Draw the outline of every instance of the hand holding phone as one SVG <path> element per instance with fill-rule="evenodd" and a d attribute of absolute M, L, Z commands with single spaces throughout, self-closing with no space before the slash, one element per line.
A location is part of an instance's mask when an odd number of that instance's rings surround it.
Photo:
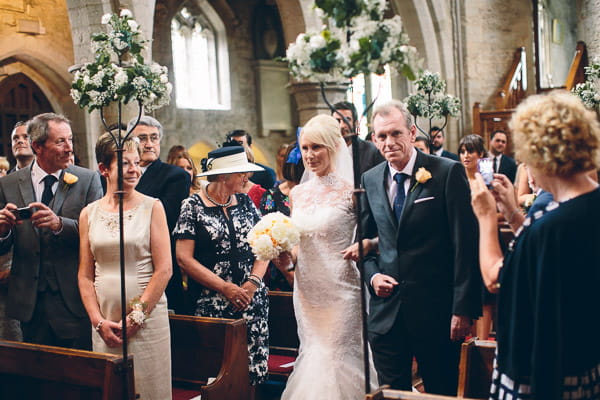
<path fill-rule="evenodd" d="M 31 207 L 21 207 L 23 208 L 19 208 L 11 210 L 10 210 L 15 216 L 17 221 L 22 220 L 30 219 L 32 217 L 33 211 Z"/>
<path fill-rule="evenodd" d="M 478 160 L 478 171 L 481 175 L 486 185 L 489 189 L 493 189 L 492 182 L 494 178 L 493 163 L 491 159 L 487 158 L 482 158 Z"/>

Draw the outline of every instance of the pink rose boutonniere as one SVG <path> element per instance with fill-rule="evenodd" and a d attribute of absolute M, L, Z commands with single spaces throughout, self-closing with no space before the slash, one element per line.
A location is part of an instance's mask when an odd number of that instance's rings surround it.
<path fill-rule="evenodd" d="M 417 170 L 415 177 L 416 181 L 410 191 L 413 192 L 419 183 L 423 184 L 425 183 L 432 178 L 431 174 L 428 170 L 423 167 L 422 167 Z"/>
<path fill-rule="evenodd" d="M 68 172 L 65 172 L 63 176 L 63 181 L 65 185 L 65 186 L 69 186 L 77 182 L 78 181 L 78 177 L 75 175 Z"/>

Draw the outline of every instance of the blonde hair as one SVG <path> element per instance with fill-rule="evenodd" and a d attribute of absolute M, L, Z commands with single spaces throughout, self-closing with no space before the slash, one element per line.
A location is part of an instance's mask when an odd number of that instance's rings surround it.
<path fill-rule="evenodd" d="M 568 177 L 581 172 L 589 171 L 598 167 L 598 150 L 600 135 L 600 125 L 594 113 L 586 109 L 581 101 L 574 95 L 563 90 L 556 90 L 546 94 L 531 96 L 518 106 L 510 121 L 509 126 L 513 133 L 516 152 L 516 158 L 550 176 Z"/>
<path fill-rule="evenodd" d="M 310 119 L 302 129 L 300 135 L 300 139 L 304 138 L 313 142 L 324 146 L 328 151 L 331 163 L 335 165 L 335 160 L 337 156 L 338 146 L 341 137 L 339 124 L 337 120 L 330 115 L 320 114 Z"/>
<path fill-rule="evenodd" d="M 7 158 L 3 156 L 0 156 L 0 170 L 4 170 L 8 171 L 10 167 L 10 166 L 9 162 Z"/>

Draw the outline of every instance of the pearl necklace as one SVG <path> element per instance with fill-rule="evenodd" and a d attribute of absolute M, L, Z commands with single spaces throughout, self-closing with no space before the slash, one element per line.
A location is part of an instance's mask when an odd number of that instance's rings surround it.
<path fill-rule="evenodd" d="M 233 196 L 231 195 L 230 194 L 228 201 L 224 203 L 220 203 L 218 202 L 209 195 L 208 188 L 208 187 L 211 184 L 207 185 L 205 189 L 205 193 L 207 197 L 210 201 L 216 205 L 224 208 L 230 206 L 233 200 Z"/>

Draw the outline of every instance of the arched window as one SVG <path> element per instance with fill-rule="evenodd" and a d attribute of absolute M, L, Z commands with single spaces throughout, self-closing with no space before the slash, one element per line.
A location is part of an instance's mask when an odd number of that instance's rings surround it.
<path fill-rule="evenodd" d="M 178 108 L 203 109 L 230 109 L 229 61 L 225 29 L 224 25 L 216 13 L 205 1 L 200 9 L 192 4 L 185 5 L 174 17 L 171 22 L 172 49 L 175 81 L 176 103 Z"/>

